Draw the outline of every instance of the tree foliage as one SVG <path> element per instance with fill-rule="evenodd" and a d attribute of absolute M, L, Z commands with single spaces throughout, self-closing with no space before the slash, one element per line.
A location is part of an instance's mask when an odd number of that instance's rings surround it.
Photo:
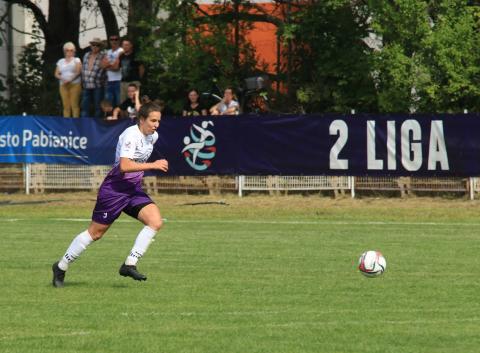
<path fill-rule="evenodd" d="M 382 37 L 383 47 L 374 53 L 373 67 L 376 79 L 380 110 L 388 112 L 403 112 L 407 111 L 428 112 L 460 112 L 466 109 L 477 112 L 480 108 L 479 73 L 480 59 L 477 12 L 476 8 L 467 6 L 464 1 L 456 0 L 432 1 L 406 0 L 386 1 L 376 0 L 369 3 L 372 16 L 372 29 Z"/>
<path fill-rule="evenodd" d="M 364 13 L 365 9 L 353 6 L 351 1 L 343 0 L 332 0 L 319 2 L 314 1 L 293 14 L 291 23 L 287 24 L 287 30 L 284 37 L 289 35 L 293 39 L 294 47 L 291 53 L 284 53 L 293 57 L 292 74 L 294 78 L 290 90 L 296 90 L 296 95 L 300 104 L 309 112 L 344 112 L 353 109 L 372 112 L 376 111 L 376 97 L 371 70 L 370 54 L 372 50 L 367 45 L 364 40 L 368 35 L 368 29 Z"/>
<path fill-rule="evenodd" d="M 58 83 L 43 79 L 43 63 L 42 53 L 39 49 L 40 42 L 38 39 L 24 47 L 22 52 L 14 68 L 15 75 L 6 79 L 6 83 L 9 88 L 9 99 L 0 98 L 0 114 L 20 115 L 24 113 L 40 115 L 46 115 L 57 114 L 59 110 L 57 95 L 58 95 L 57 84 Z"/>

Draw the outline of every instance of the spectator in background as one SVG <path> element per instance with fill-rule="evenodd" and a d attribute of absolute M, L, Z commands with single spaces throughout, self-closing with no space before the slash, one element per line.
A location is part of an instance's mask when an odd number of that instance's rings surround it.
<path fill-rule="evenodd" d="M 127 117 L 133 120 L 137 117 L 137 111 L 140 109 L 141 105 L 139 97 L 139 89 L 135 83 L 129 84 L 127 93 L 128 97 L 124 102 L 113 110 L 113 121 L 118 119 Z"/>
<path fill-rule="evenodd" d="M 120 57 L 120 64 L 122 76 L 121 83 L 121 99 L 122 103 L 127 97 L 127 92 L 129 83 L 135 83 L 139 89 L 141 86 L 141 81 L 143 78 L 145 72 L 145 68 L 144 64 L 136 59 L 136 54 L 134 50 L 134 45 L 130 39 L 123 39 L 122 46 L 123 52 Z"/>
<path fill-rule="evenodd" d="M 54 76 L 59 80 L 59 90 L 63 107 L 63 117 L 80 117 L 81 74 L 81 60 L 77 57 L 75 57 L 75 46 L 72 42 L 68 42 L 63 45 L 64 57 L 57 62 Z"/>
<path fill-rule="evenodd" d="M 187 102 L 186 103 L 183 109 L 182 115 L 185 116 L 198 116 L 203 115 L 203 116 L 207 115 L 207 111 L 206 107 L 203 106 L 199 100 L 199 94 L 197 90 L 195 89 L 191 89 L 188 94 Z"/>
<path fill-rule="evenodd" d="M 235 100 L 235 96 L 232 87 L 227 87 L 224 91 L 224 96 L 222 100 L 217 104 L 210 108 L 210 115 L 235 115 L 239 114 L 239 103 Z"/>
<path fill-rule="evenodd" d="M 84 55 L 82 69 L 82 83 L 83 87 L 81 116 L 84 117 L 92 116 L 90 112 L 90 107 L 93 102 L 94 108 L 94 117 L 101 117 L 100 103 L 103 98 L 105 79 L 105 72 L 101 65 L 103 59 L 105 54 L 102 51 L 102 42 L 99 38 L 95 38 L 90 41 L 91 50 Z"/>
<path fill-rule="evenodd" d="M 107 100 L 103 100 L 100 102 L 101 116 L 102 118 L 106 120 L 114 120 L 113 117 L 113 106 L 111 102 Z"/>
<path fill-rule="evenodd" d="M 106 70 L 107 76 L 107 80 L 105 96 L 107 100 L 111 101 L 114 106 L 118 105 L 120 101 L 120 93 L 121 87 L 122 73 L 120 69 L 120 55 L 124 50 L 119 46 L 120 42 L 119 41 L 120 39 L 118 35 L 113 35 L 109 37 L 110 47 L 102 61 L 102 68 Z"/>

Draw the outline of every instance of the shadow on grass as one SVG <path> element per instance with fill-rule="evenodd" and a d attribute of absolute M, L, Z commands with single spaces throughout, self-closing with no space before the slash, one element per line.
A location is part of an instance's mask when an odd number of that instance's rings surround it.
<path fill-rule="evenodd" d="M 73 287 L 85 287 L 91 285 L 91 283 L 84 281 L 67 281 L 64 283 L 64 287 L 58 288 L 59 289 Z M 54 288 L 51 283 L 49 285 L 50 287 Z"/>
<path fill-rule="evenodd" d="M 115 283 L 111 286 L 114 288 L 129 288 L 130 286 L 126 283 Z"/>
<path fill-rule="evenodd" d="M 64 289 L 79 287 L 92 287 L 93 284 L 96 288 L 100 287 L 111 288 L 130 288 L 129 284 L 127 283 L 113 283 L 113 284 L 110 282 L 106 283 L 102 283 L 82 281 L 66 281 L 63 288 L 57 288 L 53 287 L 51 283 L 48 284 L 48 287 L 54 288 L 59 290 Z"/>

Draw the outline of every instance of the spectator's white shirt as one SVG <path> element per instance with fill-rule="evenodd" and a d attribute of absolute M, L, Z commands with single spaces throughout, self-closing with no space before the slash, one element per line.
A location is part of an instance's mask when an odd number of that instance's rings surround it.
<path fill-rule="evenodd" d="M 235 107 L 236 109 L 236 113 L 238 113 L 239 109 L 239 105 L 237 101 L 233 100 L 227 104 L 224 102 L 223 101 L 218 104 L 217 109 L 218 110 L 220 114 L 224 114 L 228 109 Z"/>
<path fill-rule="evenodd" d="M 143 163 L 147 161 L 153 150 L 153 146 L 159 137 L 157 131 L 150 135 L 144 135 L 139 128 L 137 124 L 128 128 L 120 135 L 116 149 L 115 165 L 118 165 L 121 157 L 128 158 L 139 163 Z"/>
<path fill-rule="evenodd" d="M 76 68 L 77 64 L 81 64 L 81 60 L 76 57 L 71 60 L 68 63 L 65 58 L 58 60 L 56 65 L 57 65 L 61 78 L 60 83 L 65 80 L 70 80 L 77 74 L 76 72 Z M 81 76 L 80 75 L 74 80 L 70 82 L 72 83 L 80 83 L 81 81 Z"/>
<path fill-rule="evenodd" d="M 113 49 L 109 49 L 106 54 L 107 58 L 111 65 L 118 57 L 119 57 L 122 52 L 123 54 L 123 49 L 120 47 L 113 51 L 111 50 Z M 108 69 L 106 70 L 107 74 L 108 81 L 121 81 L 122 77 L 122 74 L 120 69 L 116 71 L 110 70 Z"/>

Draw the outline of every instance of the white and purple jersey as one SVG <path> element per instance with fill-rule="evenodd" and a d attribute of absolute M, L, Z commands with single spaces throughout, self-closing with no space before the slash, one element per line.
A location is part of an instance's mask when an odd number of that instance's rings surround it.
<path fill-rule="evenodd" d="M 129 158 L 138 163 L 143 163 L 147 161 L 153 150 L 153 146 L 158 139 L 158 133 L 156 132 L 150 135 L 144 135 L 139 128 L 137 124 L 126 129 L 119 137 L 116 149 L 115 161 L 115 165 L 118 165 L 121 157 Z"/>
<path fill-rule="evenodd" d="M 143 171 L 126 173 L 122 173 L 119 168 L 120 158 L 127 158 L 139 163 L 145 163 L 150 156 L 153 150 L 153 146 L 158 139 L 158 133 L 156 132 L 150 135 L 144 135 L 139 128 L 137 124 L 126 129 L 119 137 L 116 149 L 114 168 L 110 171 L 109 176 L 122 180 L 127 180 L 140 182 L 144 173 Z"/>
<path fill-rule="evenodd" d="M 95 222 L 103 224 L 111 224 L 119 215 L 123 211 L 130 215 L 135 206 L 153 203 L 148 196 L 142 189 L 141 181 L 144 173 L 143 171 L 123 173 L 120 170 L 120 158 L 127 158 L 139 163 L 145 163 L 152 153 L 154 145 L 158 138 L 157 131 L 150 135 L 145 135 L 140 131 L 139 126 L 135 125 L 128 128 L 120 135 L 116 150 L 115 163 L 112 169 L 108 174 L 100 187 L 97 198 L 97 202 L 92 217 Z"/>

